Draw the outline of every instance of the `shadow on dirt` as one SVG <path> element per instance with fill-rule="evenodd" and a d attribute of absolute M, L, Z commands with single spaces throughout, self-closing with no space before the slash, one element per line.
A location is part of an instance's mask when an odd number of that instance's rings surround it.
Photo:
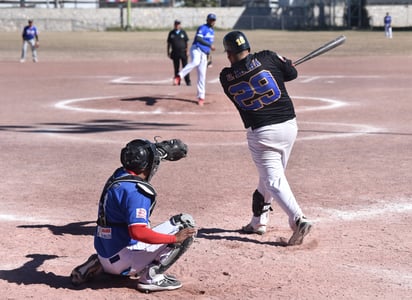
<path fill-rule="evenodd" d="M 233 241 L 246 242 L 258 244 L 269 245 L 279 247 L 285 247 L 289 245 L 285 242 L 282 237 L 280 241 L 261 241 L 241 236 L 239 235 L 252 236 L 254 235 L 252 234 L 245 233 L 241 230 L 230 230 L 218 228 L 202 228 L 198 230 L 197 238 L 203 238 L 209 240 L 224 240 Z M 225 233 L 235 233 L 238 235 L 225 235 Z"/>
<path fill-rule="evenodd" d="M 138 122 L 126 120 L 104 119 L 99 120 L 91 120 L 81 123 L 66 123 L 60 122 L 42 123 L 31 125 L 22 125 L 18 126 L 12 125 L 13 126 L 6 125 L 0 126 L 0 131 L 24 132 L 35 133 L 57 133 L 80 134 L 86 134 L 100 132 L 109 132 L 143 130 L 156 129 L 156 130 L 164 128 L 169 130 L 171 127 L 186 126 L 188 124 L 176 123 L 141 122 Z"/>
<path fill-rule="evenodd" d="M 94 289 L 127 288 L 136 289 L 137 281 L 127 277 L 118 276 L 107 274 L 101 274 L 91 282 L 78 286 L 71 285 L 70 274 L 64 275 L 59 275 L 52 272 L 43 272 L 41 267 L 46 261 L 61 258 L 60 256 L 47 254 L 30 254 L 25 256 L 30 259 L 20 267 L 9 270 L 0 270 L 0 280 L 4 280 L 10 283 L 14 283 L 20 285 L 27 285 L 42 284 L 57 289 L 61 288 L 73 290 Z M 232 230 L 217 228 L 202 228 L 198 230 L 197 238 L 209 240 L 223 240 L 244 242 L 269 245 L 279 247 L 287 246 L 281 242 L 264 242 L 241 235 L 248 235 L 239 230 Z M 32 225 L 20 225 L 19 228 L 47 228 L 55 235 L 62 235 L 66 234 L 77 235 L 93 235 L 95 228 L 95 221 L 86 221 L 82 222 L 70 223 L 63 226 L 57 226 L 48 224 Z"/>
<path fill-rule="evenodd" d="M 161 96 L 155 97 L 147 96 L 141 96 L 143 97 L 138 97 L 124 98 L 119 100 L 122 101 L 135 101 L 146 102 L 144 103 L 148 106 L 153 106 L 160 101 L 175 101 L 188 103 L 197 105 L 197 101 L 189 100 L 190 99 L 178 98 L 163 97 Z"/>
<path fill-rule="evenodd" d="M 20 267 L 12 270 L 0 270 L 0 280 L 4 280 L 10 283 L 14 283 L 20 285 L 30 285 L 39 284 L 46 285 L 52 288 L 58 289 L 62 288 L 74 290 L 91 289 L 127 288 L 136 289 L 137 282 L 127 277 L 116 276 L 108 274 L 102 274 L 94 280 L 80 286 L 72 286 L 70 279 L 70 273 L 65 276 L 55 274 L 51 272 L 39 271 L 39 270 L 45 261 L 60 258 L 56 255 L 38 254 L 30 254 L 25 257 L 32 259 Z"/>
<path fill-rule="evenodd" d="M 80 222 L 70 223 L 66 225 L 61 226 L 57 226 L 49 224 L 26 225 L 22 225 L 16 226 L 19 228 L 47 228 L 55 235 L 61 235 L 68 234 L 81 236 L 82 235 L 88 235 L 93 236 L 95 231 L 96 221 L 82 221 L 84 222 Z M 86 225 L 91 224 L 90 226 L 86 226 Z"/>

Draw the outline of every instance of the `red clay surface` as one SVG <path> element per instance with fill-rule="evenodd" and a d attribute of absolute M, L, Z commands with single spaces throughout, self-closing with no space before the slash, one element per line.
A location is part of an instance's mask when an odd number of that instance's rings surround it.
<path fill-rule="evenodd" d="M 61 34 L 43 33 L 38 64 L 18 62 L 20 47 L 19 34 L 2 34 L 7 46 L 0 54 L 1 117 L 0 124 L 1 154 L 0 211 L 1 233 L 0 266 L 1 299 L 359 299 L 408 299 L 412 293 L 411 237 L 412 209 L 411 175 L 412 121 L 412 65 L 410 33 L 394 33 L 394 40 L 385 40 L 382 32 L 346 32 L 348 39 L 345 45 L 298 67 L 300 76 L 287 87 L 295 102 L 300 131 L 287 171 L 289 181 L 306 215 L 315 221 L 315 228 L 300 247 L 281 247 L 278 238 L 291 236 L 286 217 L 275 203 L 267 234 L 263 236 L 243 235 L 238 230 L 249 221 L 251 214 L 251 196 L 257 184 L 257 173 L 249 155 L 240 118 L 223 93 L 218 81 L 218 73 L 227 62 L 220 43 L 223 32 L 218 32 L 213 67 L 208 70 L 206 105 L 198 108 L 195 101 L 195 86 L 172 86 L 172 63 L 166 57 L 166 32 L 148 33 L 72 33 L 63 38 Z M 180 290 L 146 295 L 137 292 L 135 279 L 106 277 L 77 288 L 70 284 L 69 275 L 73 267 L 83 262 L 94 251 L 92 233 L 101 189 L 106 179 L 119 164 L 119 151 L 130 139 L 181 138 L 189 145 L 189 157 L 178 162 L 164 162 L 152 182 L 160 196 L 151 221 L 156 224 L 179 212 L 193 214 L 199 228 L 197 238 L 191 249 L 169 270 L 184 282 Z M 340 34 L 335 32 L 312 33 L 256 31 L 247 33 L 255 50 L 270 48 L 294 60 Z"/>

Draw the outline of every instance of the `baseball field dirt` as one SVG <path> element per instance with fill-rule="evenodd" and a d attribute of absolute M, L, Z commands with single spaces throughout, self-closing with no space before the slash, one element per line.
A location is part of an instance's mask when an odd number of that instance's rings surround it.
<path fill-rule="evenodd" d="M 197 107 L 195 86 L 172 86 L 173 66 L 166 54 L 167 32 L 83 32 L 71 33 L 45 32 L 40 29 L 39 63 L 19 63 L 21 42 L 20 33 L 1 33 L 0 71 L 1 103 L 0 118 L 1 160 L 0 203 L 1 240 L 0 255 L 0 287 L 2 299 L 243 299 L 409 299 L 412 293 L 412 242 L 410 228 L 412 221 L 412 126 L 412 40 L 409 32 L 394 32 L 394 39 L 386 39 L 383 32 L 361 31 L 292 32 L 284 31 L 245 31 L 254 51 L 271 49 L 293 61 L 343 33 L 347 38 L 346 44 L 298 66 L 299 77 L 286 85 L 296 107 L 299 132 L 287 169 L 289 183 L 306 215 L 314 221 L 314 227 L 301 246 L 283 247 L 278 241 L 291 235 L 285 214 L 274 203 L 267 232 L 264 236 L 242 234 L 239 230 L 251 218 L 251 198 L 257 184 L 257 173 L 247 149 L 245 131 L 236 110 L 223 93 L 218 80 L 220 70 L 228 64 L 221 42 L 226 31 L 217 31 L 213 65 L 208 69 L 205 106 Z M 191 213 L 197 222 L 198 233 L 192 248 L 169 270 L 184 283 L 180 290 L 142 295 L 136 289 L 136 279 L 105 276 L 80 287 L 72 287 L 69 278 L 70 271 L 93 253 L 93 233 L 100 193 L 106 179 L 119 164 L 119 151 L 130 139 L 143 138 L 152 140 L 156 135 L 163 139 L 180 138 L 189 145 L 188 157 L 177 162 L 163 162 L 152 182 L 158 192 L 158 202 L 151 221 L 156 224 L 179 212 Z M 196 82 L 196 73 L 192 73 L 192 82 Z"/>

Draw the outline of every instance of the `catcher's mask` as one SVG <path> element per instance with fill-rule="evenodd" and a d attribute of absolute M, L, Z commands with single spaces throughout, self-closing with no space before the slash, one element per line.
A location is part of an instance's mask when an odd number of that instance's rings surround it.
<path fill-rule="evenodd" d="M 229 52 L 235 54 L 239 53 L 245 50 L 249 50 L 250 52 L 250 46 L 248 41 L 245 35 L 240 31 L 232 31 L 225 35 L 225 36 L 223 40 L 223 45 L 226 52 Z"/>
<path fill-rule="evenodd" d="M 156 145 L 147 140 L 137 139 L 128 143 L 121 151 L 120 159 L 123 167 L 138 174 L 148 170 L 148 174 L 146 180 L 149 182 L 156 172 L 160 163 L 161 157 L 156 149 Z"/>

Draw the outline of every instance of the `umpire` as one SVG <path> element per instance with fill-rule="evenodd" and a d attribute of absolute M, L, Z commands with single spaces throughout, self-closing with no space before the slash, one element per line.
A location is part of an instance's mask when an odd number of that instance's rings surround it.
<path fill-rule="evenodd" d="M 178 76 L 180 63 L 182 64 L 182 68 L 186 66 L 188 62 L 188 43 L 189 39 L 187 34 L 181 27 L 181 22 L 178 20 L 174 20 L 174 29 L 169 32 L 167 40 L 167 55 L 173 60 L 174 72 L 174 77 Z M 185 75 L 185 81 L 188 86 L 191 86 L 190 74 Z"/>

